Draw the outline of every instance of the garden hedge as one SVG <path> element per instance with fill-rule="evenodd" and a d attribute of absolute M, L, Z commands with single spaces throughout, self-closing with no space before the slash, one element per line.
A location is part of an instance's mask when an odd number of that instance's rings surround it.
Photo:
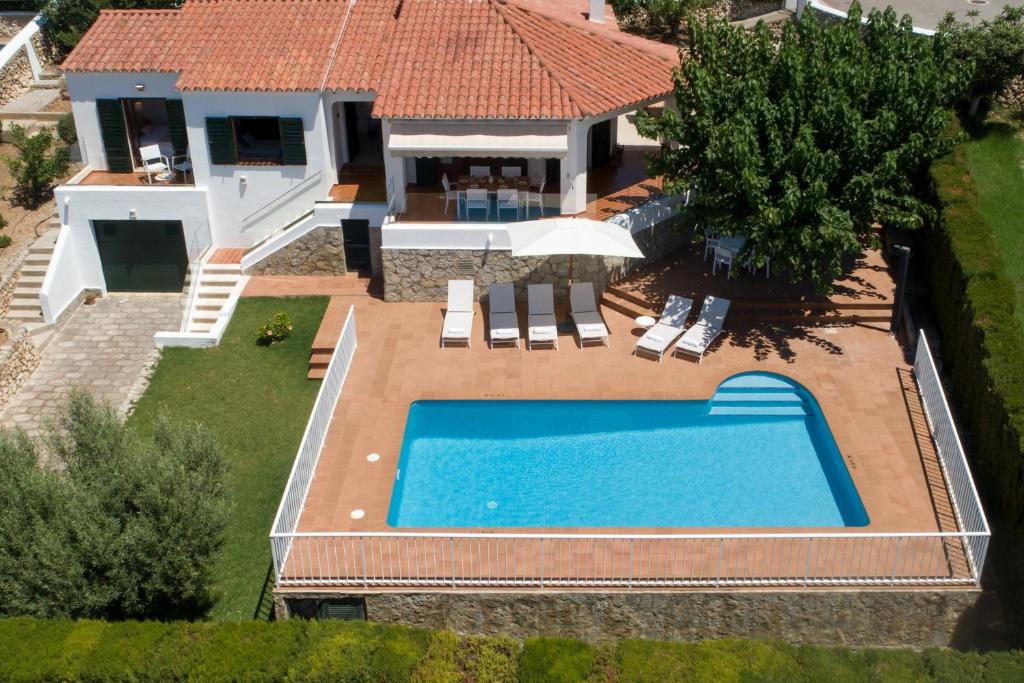
<path fill-rule="evenodd" d="M 283 622 L 120 622 L 16 619 L 0 620 L 0 681 L 304 681 L 444 683 L 523 683 L 721 681 L 824 681 L 831 683 L 871 681 L 941 682 L 983 681 L 992 683 L 1024 680 L 1024 652 L 964 653 L 948 650 L 851 650 L 755 641 L 712 641 L 685 644 L 650 641 L 626 641 L 595 646 L 571 639 L 537 638 L 521 643 L 506 637 L 461 637 L 449 631 L 436 632 L 358 622 L 288 620 Z"/>
<path fill-rule="evenodd" d="M 979 212 L 976 191 L 966 163 L 964 150 L 959 148 L 931 165 L 931 194 L 938 210 L 938 220 L 924 233 L 920 251 L 924 252 L 931 303 L 941 340 L 941 356 L 962 430 L 968 437 L 968 456 L 994 535 L 989 552 L 999 578 L 999 589 L 1010 619 L 1024 625 L 1024 329 L 1015 314 L 1015 288 L 1004 271 L 995 237 Z"/>

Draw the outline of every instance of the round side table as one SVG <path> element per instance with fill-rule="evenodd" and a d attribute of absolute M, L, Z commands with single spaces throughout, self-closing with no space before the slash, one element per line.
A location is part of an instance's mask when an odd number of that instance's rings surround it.
<path fill-rule="evenodd" d="M 636 326 L 644 329 L 648 329 L 654 326 L 657 321 L 653 317 L 645 315 L 635 317 L 635 321 Z"/>

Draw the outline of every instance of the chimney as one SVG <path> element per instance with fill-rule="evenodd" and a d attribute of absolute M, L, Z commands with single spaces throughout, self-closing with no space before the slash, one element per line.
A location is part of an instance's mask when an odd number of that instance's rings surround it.
<path fill-rule="evenodd" d="M 604 23 L 605 19 L 605 4 L 604 0 L 589 0 L 589 20 L 598 23 Z"/>

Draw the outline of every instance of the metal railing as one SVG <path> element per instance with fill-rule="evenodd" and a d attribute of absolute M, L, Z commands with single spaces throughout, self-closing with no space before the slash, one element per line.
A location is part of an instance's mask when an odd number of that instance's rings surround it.
<path fill-rule="evenodd" d="M 989 542 L 990 530 L 942 385 L 930 349 L 925 332 L 920 329 L 915 357 L 914 372 L 926 417 L 949 493 L 958 528 L 971 534 L 965 537 L 967 558 L 971 565 L 972 574 L 979 579 L 983 568 Z"/>
<path fill-rule="evenodd" d="M 345 382 L 357 345 L 357 337 L 354 307 L 350 307 L 316 399 L 272 526 L 271 543 L 275 573 L 279 580 L 281 569 L 287 562 L 297 527 L 319 457 L 323 447 L 337 402 Z"/>
<path fill-rule="evenodd" d="M 319 196 L 322 172 L 318 171 L 261 206 L 240 221 L 242 232 L 249 230 L 258 225 L 269 224 L 269 230 L 265 230 L 263 237 L 268 236 L 312 210 L 315 201 Z"/>
<path fill-rule="evenodd" d="M 967 586 L 978 584 L 990 533 L 925 341 L 919 348 L 915 372 L 959 525 L 958 531 L 876 533 L 871 532 L 676 534 L 453 533 L 435 532 L 294 532 L 294 521 L 272 535 L 278 586 L 564 587 L 714 587 Z"/>

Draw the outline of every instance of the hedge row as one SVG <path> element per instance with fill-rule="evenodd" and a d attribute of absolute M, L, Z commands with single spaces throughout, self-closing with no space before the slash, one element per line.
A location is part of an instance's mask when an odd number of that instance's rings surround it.
<path fill-rule="evenodd" d="M 976 681 L 995 682 L 1024 680 L 1024 652 L 962 653 L 949 650 L 850 650 L 754 641 L 714 641 L 686 644 L 639 640 L 596 646 L 569 639 L 536 638 L 522 644 L 504 637 L 460 637 L 449 631 L 436 632 L 355 622 L 289 620 L 284 622 L 116 622 L 18 619 L 0 621 L 0 679 L 18 681 L 165 681 L 203 680 L 455 683 L 468 680 L 477 683 L 566 683 L 587 681 L 609 683 L 689 681 L 825 681 L 832 683 L 871 681 Z"/>
<path fill-rule="evenodd" d="M 995 536 L 989 550 L 1000 580 L 1003 602 L 1014 621 L 1024 624 L 1024 330 L 1015 315 L 1015 287 L 1006 275 L 994 235 L 979 212 L 976 191 L 961 147 L 932 165 L 932 191 L 940 219 L 927 231 L 924 247 L 931 304 L 942 339 L 941 356 L 956 404 L 961 428 L 970 436 L 969 452 L 972 468 Z"/>

